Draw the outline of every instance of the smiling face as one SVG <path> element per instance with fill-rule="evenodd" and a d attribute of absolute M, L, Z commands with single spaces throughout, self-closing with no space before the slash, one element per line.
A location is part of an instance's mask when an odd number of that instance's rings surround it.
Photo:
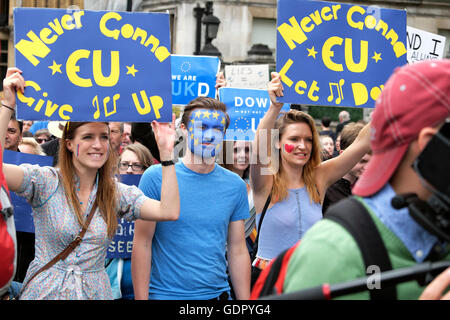
<path fill-rule="evenodd" d="M 313 135 L 311 130 L 308 124 L 304 123 L 294 123 L 286 126 L 285 130 L 280 138 L 280 141 L 278 147 L 281 148 L 281 156 L 283 160 L 293 165 L 305 165 L 309 160 L 311 156 L 313 141 Z"/>
<path fill-rule="evenodd" d="M 221 111 L 208 109 L 194 109 L 190 115 L 189 122 L 187 128 L 187 140 L 190 151 L 197 156 L 204 158 L 213 158 L 219 150 L 224 137 L 226 122 L 225 114 Z"/>
<path fill-rule="evenodd" d="M 95 123 L 91 122 L 82 125 L 76 129 L 73 139 L 66 139 L 66 146 L 68 150 L 72 152 L 72 160 L 76 169 L 81 170 L 81 169 L 96 170 L 100 169 L 105 163 L 108 157 L 110 147 L 108 126 L 104 123 Z"/>

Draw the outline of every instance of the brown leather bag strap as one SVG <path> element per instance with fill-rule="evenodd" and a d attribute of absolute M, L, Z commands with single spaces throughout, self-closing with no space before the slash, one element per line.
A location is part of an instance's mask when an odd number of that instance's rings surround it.
<path fill-rule="evenodd" d="M 27 282 L 27 283 L 23 285 L 21 290 L 18 296 L 20 296 L 25 289 L 28 285 L 37 275 L 46 270 L 49 269 L 60 260 L 65 260 L 70 253 L 80 244 L 86 232 L 95 213 L 97 206 L 97 197 L 94 202 L 85 224 L 79 233 L 75 238 L 65 249 L 37 271 Z"/>

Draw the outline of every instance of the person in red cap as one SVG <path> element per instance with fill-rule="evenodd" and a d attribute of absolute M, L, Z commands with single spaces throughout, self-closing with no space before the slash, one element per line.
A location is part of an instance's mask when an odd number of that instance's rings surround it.
<path fill-rule="evenodd" d="M 352 191 L 356 198 L 364 204 L 380 235 L 393 269 L 405 268 L 430 260 L 450 260 L 450 255 L 438 238 L 421 227 L 409 214 L 408 208 L 394 209 L 391 205 L 391 199 L 398 194 L 415 193 L 421 200 L 427 200 L 431 194 L 412 167 L 414 161 L 425 147 L 429 141 L 450 116 L 450 60 L 432 60 L 402 67 L 396 69 L 387 82 L 376 104 L 371 125 L 371 145 L 373 156 Z M 302 241 L 290 259 L 284 284 L 284 292 L 288 293 L 325 284 L 335 284 L 367 276 L 372 274 L 365 266 L 361 253 L 356 242 L 347 230 L 337 223 L 328 219 L 324 219 L 316 224 L 307 232 Z M 424 290 L 415 280 L 396 285 L 396 299 L 418 299 Z M 369 290 L 339 297 L 345 299 L 368 299 L 370 295 Z M 376 289 L 380 287 L 376 285 L 368 288 Z"/>

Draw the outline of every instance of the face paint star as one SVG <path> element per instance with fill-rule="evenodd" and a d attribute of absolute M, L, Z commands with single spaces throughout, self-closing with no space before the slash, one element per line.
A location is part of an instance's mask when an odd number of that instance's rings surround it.
<path fill-rule="evenodd" d="M 216 111 L 212 114 L 214 119 L 218 119 L 219 115 L 220 114 Z"/>
<path fill-rule="evenodd" d="M 212 114 L 206 110 L 206 111 L 203 112 L 203 118 L 208 118 L 209 120 L 209 116 Z"/>
<path fill-rule="evenodd" d="M 195 118 L 200 118 L 200 117 L 202 113 L 202 111 L 198 110 L 200 111 L 195 112 Z"/>
<path fill-rule="evenodd" d="M 197 137 L 194 141 L 194 145 L 198 145 L 199 141 L 199 140 Z"/>
<path fill-rule="evenodd" d="M 127 74 L 131 74 L 134 78 L 135 77 L 135 73 L 139 71 L 135 69 L 135 65 L 133 64 L 131 67 L 127 66 L 126 65 L 127 71 L 126 75 Z"/>
<path fill-rule="evenodd" d="M 374 56 L 371 58 L 374 59 L 376 63 L 380 60 L 382 60 L 381 55 L 381 53 L 378 53 L 374 52 Z"/>
<path fill-rule="evenodd" d="M 53 59 L 53 64 L 52 66 L 48 66 L 52 71 L 52 75 L 53 75 L 57 72 L 61 73 L 62 74 L 61 68 L 60 70 L 62 64 L 57 64 Z"/>
<path fill-rule="evenodd" d="M 316 58 L 316 54 L 319 52 L 315 51 L 314 47 L 313 45 L 311 49 L 307 48 L 308 52 L 308 57 L 311 56 L 315 59 Z"/>
<path fill-rule="evenodd" d="M 222 119 L 221 124 L 224 125 L 225 125 L 226 122 L 224 117 L 222 117 Z"/>

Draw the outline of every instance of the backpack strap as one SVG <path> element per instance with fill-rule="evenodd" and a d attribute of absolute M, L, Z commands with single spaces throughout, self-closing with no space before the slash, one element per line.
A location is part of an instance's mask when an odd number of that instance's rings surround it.
<path fill-rule="evenodd" d="M 388 253 L 378 230 L 372 218 L 364 205 L 354 197 L 348 197 L 336 203 L 329 207 L 326 213 L 325 218 L 333 221 L 339 224 L 347 230 L 354 238 L 361 252 L 366 269 L 370 266 L 375 265 L 379 267 L 381 272 L 392 270 L 391 262 Z M 397 293 L 395 285 L 391 286 L 386 285 L 382 288 L 369 290 L 371 300 L 397 300 Z"/>

